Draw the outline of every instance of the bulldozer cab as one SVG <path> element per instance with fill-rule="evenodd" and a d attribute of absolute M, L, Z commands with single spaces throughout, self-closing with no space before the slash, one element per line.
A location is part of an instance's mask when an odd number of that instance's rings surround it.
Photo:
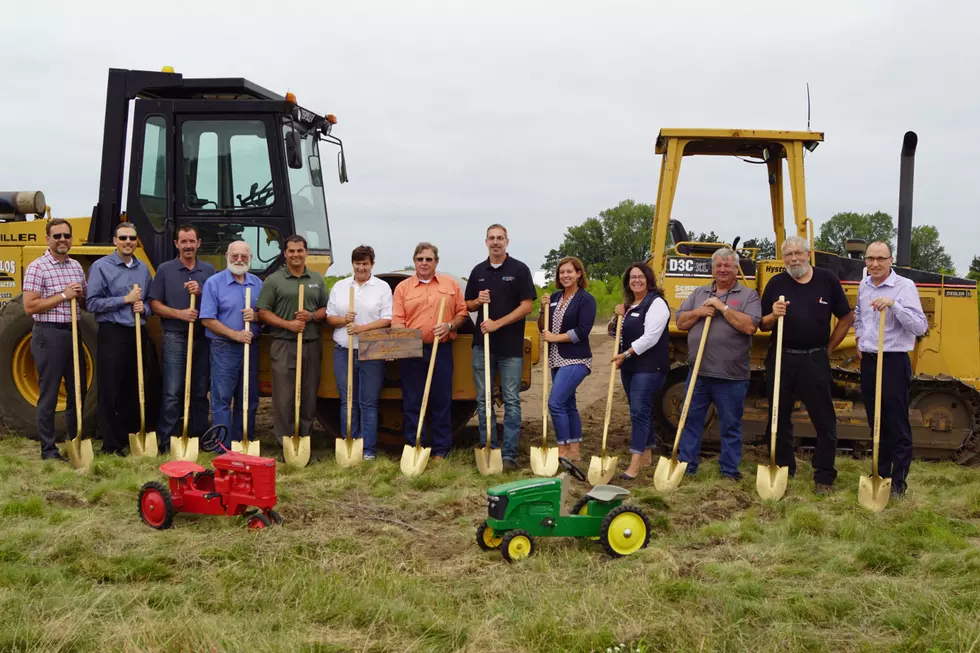
<path fill-rule="evenodd" d="M 307 239 L 311 267 L 325 274 L 332 255 L 320 154 L 322 142 L 338 147 L 339 181 L 348 181 L 342 142 L 330 133 L 336 120 L 332 115 L 321 116 L 298 105 L 291 93 L 283 97 L 242 78 L 188 79 L 177 73 L 110 69 L 108 81 L 99 200 L 89 226 L 88 244 L 110 243 L 115 226 L 124 218 L 135 225 L 148 258 L 154 267 L 174 256 L 173 242 L 179 227 L 192 222 L 198 229 L 203 243 L 198 255 L 221 269 L 225 264 L 224 254 L 231 241 L 246 240 L 253 251 L 252 272 L 262 276 L 282 265 L 283 239 L 295 233 Z M 132 122 L 125 215 L 121 210 L 126 142 L 130 115 Z"/>

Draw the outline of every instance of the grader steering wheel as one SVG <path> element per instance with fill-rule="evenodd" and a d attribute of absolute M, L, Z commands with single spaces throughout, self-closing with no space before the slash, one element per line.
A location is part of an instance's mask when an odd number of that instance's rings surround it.
<path fill-rule="evenodd" d="M 558 461 L 560 466 L 574 478 L 581 482 L 586 482 L 587 478 L 584 472 L 569 459 L 565 457 L 559 457 Z"/>

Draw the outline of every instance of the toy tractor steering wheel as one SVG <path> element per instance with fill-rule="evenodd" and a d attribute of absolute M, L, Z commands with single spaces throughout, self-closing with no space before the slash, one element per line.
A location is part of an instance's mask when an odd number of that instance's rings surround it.
<path fill-rule="evenodd" d="M 220 444 L 228 433 L 228 427 L 222 424 L 217 424 L 208 429 L 200 438 L 200 448 L 208 452 L 214 451 L 218 449 Z"/>
<path fill-rule="evenodd" d="M 561 467 L 572 476 L 572 477 L 581 482 L 586 482 L 587 478 L 584 472 L 569 459 L 565 457 L 559 457 L 558 461 Z"/>

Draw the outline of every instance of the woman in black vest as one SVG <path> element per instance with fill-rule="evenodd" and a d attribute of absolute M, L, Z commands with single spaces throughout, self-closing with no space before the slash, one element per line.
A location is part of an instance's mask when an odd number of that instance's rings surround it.
<path fill-rule="evenodd" d="M 613 364 L 620 369 L 623 386 L 629 402 L 632 427 L 630 449 L 632 456 L 629 467 L 620 475 L 620 479 L 629 480 L 635 479 L 641 468 L 652 464 L 652 450 L 655 445 L 652 410 L 654 398 L 663 385 L 670 367 L 669 354 L 669 332 L 670 310 L 657 285 L 651 270 L 644 262 L 634 262 L 626 271 L 623 278 L 624 303 L 615 307 L 616 315 L 623 315 L 622 337 L 618 349 L 620 353 L 613 358 Z"/>

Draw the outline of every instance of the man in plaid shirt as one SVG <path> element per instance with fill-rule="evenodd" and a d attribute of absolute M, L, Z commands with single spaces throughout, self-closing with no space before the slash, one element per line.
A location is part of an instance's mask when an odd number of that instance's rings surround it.
<path fill-rule="evenodd" d="M 46 222 L 47 251 L 27 266 L 23 280 L 23 296 L 25 312 L 36 321 L 32 333 L 31 349 L 38 375 L 40 391 L 36 413 L 37 430 L 40 442 L 42 459 L 65 460 L 55 446 L 54 419 L 60 384 L 64 381 L 67 395 L 66 418 L 67 438 L 75 437 L 82 409 L 75 405 L 73 365 L 73 351 L 71 337 L 71 299 L 84 300 L 86 285 L 84 273 L 80 263 L 67 256 L 72 240 L 72 226 L 67 220 L 57 218 Z M 80 378 L 85 379 L 85 358 L 80 356 Z M 83 404 L 86 390 L 84 383 L 81 390 Z"/>

